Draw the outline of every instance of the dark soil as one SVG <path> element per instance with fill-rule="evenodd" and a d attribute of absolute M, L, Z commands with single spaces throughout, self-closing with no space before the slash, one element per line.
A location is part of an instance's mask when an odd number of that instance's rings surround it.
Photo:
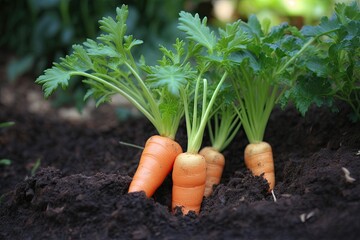
<path fill-rule="evenodd" d="M 17 107 L 0 104 L 0 122 L 14 120 L 17 125 L 0 130 L 0 158 L 12 159 L 12 165 L 0 167 L 0 239 L 228 239 L 358 239 L 360 232 L 360 123 L 351 123 L 347 117 L 349 110 L 343 106 L 339 113 L 332 113 L 325 109 L 312 108 L 303 118 L 292 107 L 283 111 L 276 108 L 271 117 L 265 139 L 273 146 L 276 169 L 277 184 L 274 190 L 277 201 L 266 191 L 266 182 L 260 177 L 253 177 L 246 169 L 243 163 L 243 151 L 247 141 L 242 130 L 224 154 L 227 160 L 222 182 L 216 187 L 212 196 L 204 199 L 200 216 L 191 213 L 186 216 L 168 211 L 171 200 L 171 176 L 169 176 L 153 197 L 148 200 L 143 193 L 128 194 L 127 190 L 141 153 L 138 149 L 120 145 L 119 140 L 143 146 L 148 137 L 156 132 L 146 119 L 130 119 L 115 126 L 103 127 L 99 115 L 96 122 L 74 123 L 58 119 L 52 115 L 38 115 L 19 108 L 18 103 Z M 182 125 L 177 138 L 182 146 L 186 147 L 185 129 Z M 354 182 L 346 181 L 343 167 L 349 170 Z M 36 169 L 37 161 L 41 166 Z"/>

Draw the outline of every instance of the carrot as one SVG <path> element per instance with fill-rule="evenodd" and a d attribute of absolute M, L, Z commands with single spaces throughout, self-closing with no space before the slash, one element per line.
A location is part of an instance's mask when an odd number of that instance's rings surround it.
<path fill-rule="evenodd" d="M 200 76 L 196 83 L 194 97 L 194 102 L 192 110 L 192 119 L 190 116 L 188 98 L 192 95 L 181 89 L 181 95 L 183 99 L 185 110 L 185 114 L 188 142 L 187 151 L 181 154 L 175 159 L 172 176 L 173 181 L 172 198 L 172 207 L 173 211 L 178 207 L 180 207 L 183 214 L 186 214 L 190 211 L 194 211 L 197 215 L 199 213 L 205 190 L 206 176 L 206 162 L 204 157 L 198 153 L 201 146 L 205 127 L 210 115 L 211 109 L 222 84 L 226 78 L 227 74 L 226 71 L 218 84 L 213 94 L 211 94 L 211 98 L 209 102 L 207 102 L 207 95 L 202 93 L 202 109 L 201 113 L 197 113 L 198 107 L 199 88 Z M 203 78 L 203 93 L 207 92 L 207 80 Z"/>
<path fill-rule="evenodd" d="M 148 139 L 143 150 L 138 167 L 135 173 L 129 188 L 128 192 L 144 191 L 147 197 L 151 197 L 159 186 L 160 186 L 166 177 L 171 171 L 176 157 L 182 152 L 181 146 L 175 141 L 170 138 L 157 135 L 154 135 Z"/>
<path fill-rule="evenodd" d="M 223 56 L 223 52 L 228 51 L 228 44 L 222 44 L 233 37 L 234 32 L 220 31 L 221 40 L 207 25 L 207 18 L 205 17 L 201 20 L 198 14 L 193 15 L 182 11 L 180 14 L 178 29 L 182 30 L 186 35 L 192 47 L 189 52 L 196 52 L 196 58 L 189 58 L 189 64 L 195 67 L 197 77 L 190 79 L 189 84 L 184 88 L 180 88 L 180 94 L 184 108 L 187 134 L 187 148 L 186 153 L 181 154 L 175 159 L 172 177 L 173 178 L 172 205 L 173 210 L 178 207 L 182 207 L 182 212 L 186 214 L 190 211 L 194 211 L 197 215 L 199 213 L 205 190 L 206 174 L 206 162 L 204 157 L 199 153 L 202 143 L 205 128 L 209 120 L 214 114 L 213 106 L 222 87 L 228 75 L 227 68 L 223 66 L 229 62 L 227 60 L 223 61 L 217 56 Z M 212 86 L 208 87 L 208 79 Z M 199 85 L 202 81 L 202 87 Z"/>
<path fill-rule="evenodd" d="M 247 145 L 245 149 L 244 156 L 245 164 L 250 171 L 256 176 L 260 176 L 264 173 L 263 177 L 268 181 L 269 185 L 269 191 L 272 191 L 275 185 L 275 178 L 274 165 L 272 149 L 270 145 L 266 142 L 263 141 L 258 143 L 251 143 Z"/>
<path fill-rule="evenodd" d="M 236 95 L 236 101 L 233 101 L 234 107 L 237 112 L 250 145 L 246 150 L 244 158 L 249 169 L 256 175 L 260 175 L 264 172 L 264 177 L 268 180 L 271 193 L 275 185 L 274 168 L 273 158 L 271 148 L 269 144 L 264 143 L 264 136 L 270 116 L 275 106 L 279 104 L 284 107 L 293 96 L 296 105 L 306 112 L 303 102 L 296 101 L 299 92 L 296 86 L 300 86 L 302 82 L 302 76 L 309 75 L 303 66 L 308 64 L 305 59 L 314 54 L 314 44 L 323 35 L 328 34 L 336 29 L 326 28 L 330 32 L 314 31 L 308 35 L 311 38 L 303 38 L 302 32 L 295 33 L 297 29 L 290 25 L 284 26 L 278 26 L 270 30 L 267 25 L 261 24 L 257 17 L 254 15 L 249 18 L 247 23 L 243 23 L 239 26 L 250 33 L 247 44 L 243 45 L 239 53 L 247 55 L 248 61 L 241 60 L 238 65 L 234 64 L 230 71 L 231 75 L 233 89 Z M 287 48 L 281 48 L 283 52 L 276 49 L 269 50 L 268 46 L 282 44 L 289 36 L 290 31 L 293 42 L 298 42 L 301 44 L 292 44 Z M 308 103 L 312 102 L 307 99 Z"/>
<path fill-rule="evenodd" d="M 203 149 L 198 153 L 205 157 L 206 163 L 206 181 L 204 195 L 205 197 L 209 197 L 211 194 L 213 190 L 213 185 L 216 185 L 220 183 L 221 178 L 225 163 L 225 158 L 223 154 L 221 153 L 216 149 L 208 146 L 208 147 L 201 148 Z"/>
<path fill-rule="evenodd" d="M 199 154 L 187 153 L 182 153 L 178 155 L 175 161 L 172 175 L 173 179 L 172 202 L 172 210 L 181 205 L 183 214 L 187 214 L 189 211 L 193 211 L 197 214 L 199 213 L 201 204 L 203 199 L 203 195 L 205 190 L 206 174 L 206 165 L 205 158 Z"/>
<path fill-rule="evenodd" d="M 210 136 L 211 146 L 204 147 L 199 153 L 205 157 L 207 165 L 207 171 L 206 188 L 204 194 L 205 197 L 209 197 L 213 191 L 213 186 L 219 184 L 220 182 L 225 164 L 225 157 L 221 152 L 229 145 L 236 135 L 241 126 L 240 120 L 237 116 L 237 114 L 224 98 L 226 97 L 229 98 L 229 91 L 223 91 L 221 95 L 217 99 L 217 109 L 212 117 L 208 122 L 209 138 Z"/>

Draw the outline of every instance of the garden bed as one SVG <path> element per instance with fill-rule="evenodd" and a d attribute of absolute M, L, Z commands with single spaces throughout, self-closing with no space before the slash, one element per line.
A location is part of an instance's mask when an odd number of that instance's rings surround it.
<path fill-rule="evenodd" d="M 148 137 L 156 131 L 146 119 L 130 119 L 107 127 L 101 126 L 101 115 L 80 124 L 56 118 L 52 115 L 35 114 L 19 108 L 21 104 L 13 105 L 0 104 L 0 121 L 15 121 L 15 126 L 0 130 L 0 157 L 13 160 L 10 166 L 0 166 L 0 192 L 1 196 L 0 215 L 0 239 L 229 239 L 357 239 L 360 232 L 360 123 L 351 123 L 346 116 L 351 110 L 340 106 L 340 113 L 333 113 L 321 108 L 311 108 L 305 117 L 301 117 L 292 107 L 285 110 L 275 109 L 270 119 L 264 139 L 273 145 L 277 182 L 274 190 L 277 201 L 266 190 L 266 183 L 259 177 L 253 177 L 246 169 L 243 163 L 243 153 L 247 140 L 242 130 L 224 153 L 227 160 L 221 184 L 216 187 L 212 196 L 204 199 L 200 216 L 191 215 L 183 216 L 178 213 L 172 214 L 169 209 L 171 202 L 171 175 L 151 199 L 140 193 L 127 194 L 127 189 L 137 166 L 141 150 L 119 144 L 119 140 L 143 146 Z M 177 137 L 182 147 L 186 147 L 186 128 L 182 125 Z M 350 176 L 356 180 L 352 182 L 346 180 L 343 167 L 350 171 Z M 37 170 L 36 163 L 41 163 Z"/>

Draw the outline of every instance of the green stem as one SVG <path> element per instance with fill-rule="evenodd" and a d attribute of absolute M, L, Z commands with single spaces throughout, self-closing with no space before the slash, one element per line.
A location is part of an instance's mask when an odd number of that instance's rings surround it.
<path fill-rule="evenodd" d="M 319 36 L 318 37 L 314 37 L 309 40 L 306 44 L 304 44 L 302 48 L 285 63 L 285 65 L 276 72 L 275 75 L 279 75 L 280 74 L 293 62 L 297 59 L 297 57 L 301 55 L 307 48 L 308 47 L 316 40 Z"/>
<path fill-rule="evenodd" d="M 195 128 L 195 132 L 194 136 L 192 131 L 189 136 L 191 136 L 188 141 L 188 147 L 187 151 L 191 153 L 198 153 L 199 150 L 201 146 L 204 132 L 206 124 L 207 124 L 209 117 L 211 113 L 212 107 L 215 101 L 222 84 L 225 80 L 227 76 L 227 72 L 225 72 L 222 77 L 217 86 L 208 104 L 207 105 L 205 100 L 205 105 L 203 105 L 203 114 L 202 114 L 200 119 L 200 123 L 196 129 Z M 203 87 L 205 91 L 207 88 L 207 82 L 204 78 L 204 83 Z M 203 93 L 205 95 L 206 95 L 204 91 Z M 195 94 L 195 98 L 197 97 Z"/>
<path fill-rule="evenodd" d="M 108 81 L 116 86 L 117 86 L 125 92 L 129 93 L 129 95 L 134 96 L 133 97 L 140 105 L 144 106 L 148 105 L 139 90 L 133 83 L 130 79 L 129 81 L 125 76 L 124 78 L 128 81 L 126 81 L 128 85 L 125 84 L 118 80 L 113 78 L 108 75 L 99 73 L 94 73 L 93 75 L 101 78 Z"/>
<path fill-rule="evenodd" d="M 201 75 L 202 74 L 200 74 L 196 82 L 195 89 L 194 97 L 193 110 L 193 114 L 192 125 L 194 129 L 197 129 L 198 126 L 197 125 L 198 115 L 197 117 L 198 112 L 197 114 L 198 98 L 199 86 Z M 206 79 L 205 81 L 204 79 L 204 85 L 205 83 Z M 203 106 L 205 106 L 204 104 Z"/>
<path fill-rule="evenodd" d="M 153 124 L 158 131 L 160 133 L 164 132 L 164 127 L 162 123 L 162 119 L 160 111 L 158 106 L 150 91 L 147 87 L 142 79 L 139 75 L 138 73 L 129 63 L 125 62 L 125 64 L 129 69 L 138 81 L 142 90 L 143 90 L 144 96 L 144 100 L 145 98 L 148 102 L 150 111 L 154 120 Z"/>
<path fill-rule="evenodd" d="M 146 110 L 143 106 L 138 103 L 137 99 L 133 98 L 130 94 L 107 81 L 99 77 L 83 72 L 77 71 L 70 72 L 71 77 L 72 76 L 78 75 L 76 76 L 82 76 L 93 80 L 100 83 L 109 88 L 117 92 L 122 95 L 133 104 L 134 104 L 135 107 L 147 117 L 151 123 L 153 123 L 156 127 L 156 119 L 151 115 L 149 111 Z"/>
<path fill-rule="evenodd" d="M 283 72 L 291 63 L 295 61 L 297 57 L 301 55 L 312 43 L 322 36 L 326 35 L 333 32 L 337 31 L 339 29 L 335 28 L 337 29 L 333 29 L 326 32 L 324 32 L 314 37 L 310 38 L 307 43 L 305 43 L 302 47 L 296 54 L 291 57 L 289 61 L 287 61 L 285 65 L 274 74 L 277 75 Z"/>
<path fill-rule="evenodd" d="M 221 109 L 214 117 L 214 129 L 213 131 L 209 120 L 208 129 L 209 127 L 210 140 L 214 149 L 220 152 L 224 150 L 233 139 L 241 126 L 241 120 L 237 117 L 237 113 L 234 113 L 233 109 L 229 107 L 224 108 L 226 109 Z"/>

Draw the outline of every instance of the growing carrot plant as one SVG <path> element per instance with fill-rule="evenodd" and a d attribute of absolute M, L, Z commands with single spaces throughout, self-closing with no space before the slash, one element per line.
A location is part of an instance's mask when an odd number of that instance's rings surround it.
<path fill-rule="evenodd" d="M 180 91 L 184 107 L 188 141 L 186 153 L 179 154 L 175 161 L 172 175 L 173 181 L 172 208 L 182 207 L 182 212 L 185 213 L 192 211 L 199 213 L 202 200 L 205 193 L 206 186 L 212 186 L 207 175 L 211 172 L 211 166 L 199 151 L 201 147 L 205 129 L 211 118 L 215 118 L 215 132 L 211 132 L 213 137 L 213 143 L 215 148 L 220 151 L 229 143 L 235 134 L 231 134 L 230 131 L 239 130 L 238 121 L 233 122 L 234 111 L 224 104 L 220 104 L 219 96 L 227 94 L 225 84 L 229 74 L 229 69 L 225 66 L 228 64 L 226 59 L 221 57 L 223 53 L 228 46 L 223 43 L 231 33 L 225 30 L 220 35 L 214 32 L 207 25 L 207 18 L 200 19 L 198 14 L 193 15 L 181 11 L 179 21 L 179 29 L 185 32 L 190 45 L 197 49 L 198 54 L 191 61 L 198 76 L 188 86 Z M 220 124 L 218 118 L 221 113 L 223 117 Z"/>
<path fill-rule="evenodd" d="M 233 39 L 227 43 L 234 49 L 223 53 L 231 63 L 233 88 L 236 94 L 236 103 L 234 103 L 234 108 L 240 119 L 244 130 L 249 142 L 245 149 L 244 155 L 245 165 L 252 171 L 254 175 L 263 175 L 269 184 L 269 190 L 273 190 L 275 183 L 275 173 L 273 155 L 271 145 L 263 140 L 267 124 L 271 113 L 276 104 L 280 103 L 297 85 L 304 75 L 308 73 L 307 66 L 311 60 L 311 56 L 315 55 L 320 51 L 320 47 L 317 43 L 320 38 L 337 30 L 337 26 L 329 26 L 310 37 L 306 37 L 296 28 L 286 23 L 276 26 L 270 29 L 266 27 L 268 24 L 261 24 L 255 16 L 251 16 L 247 23 L 241 22 L 234 23 L 231 27 L 236 29 L 236 33 Z M 301 106 L 301 101 L 296 104 Z"/>
<path fill-rule="evenodd" d="M 63 58 L 50 69 L 45 70 L 45 73 L 36 80 L 37 84 L 42 84 L 46 98 L 59 87 L 66 88 L 71 78 L 77 76 L 83 78 L 83 82 L 90 86 L 85 98 L 95 97 L 97 105 L 110 101 L 113 95 L 120 94 L 128 100 L 150 121 L 157 130 L 158 134 L 149 138 L 146 143 L 139 164 L 129 188 L 129 192 L 144 191 L 148 197 L 152 195 L 172 169 L 173 163 L 177 155 L 182 152 L 182 147 L 174 140 L 177 130 L 184 113 L 184 107 L 180 97 L 179 89 L 187 84 L 188 79 L 193 79 L 193 72 L 186 61 L 192 53 L 191 49 L 185 51 L 185 45 L 183 41 L 177 40 L 174 46 L 174 50 L 169 50 L 164 47 L 159 48 L 164 55 L 158 65 L 148 66 L 143 59 L 135 61 L 131 51 L 143 42 L 140 40 L 134 39 L 132 35 L 126 35 L 128 11 L 127 5 L 116 9 L 117 16 L 115 20 L 110 17 L 103 18 L 100 22 L 100 28 L 104 33 L 99 36 L 96 41 L 89 39 L 81 45 L 74 45 L 72 54 Z"/>

